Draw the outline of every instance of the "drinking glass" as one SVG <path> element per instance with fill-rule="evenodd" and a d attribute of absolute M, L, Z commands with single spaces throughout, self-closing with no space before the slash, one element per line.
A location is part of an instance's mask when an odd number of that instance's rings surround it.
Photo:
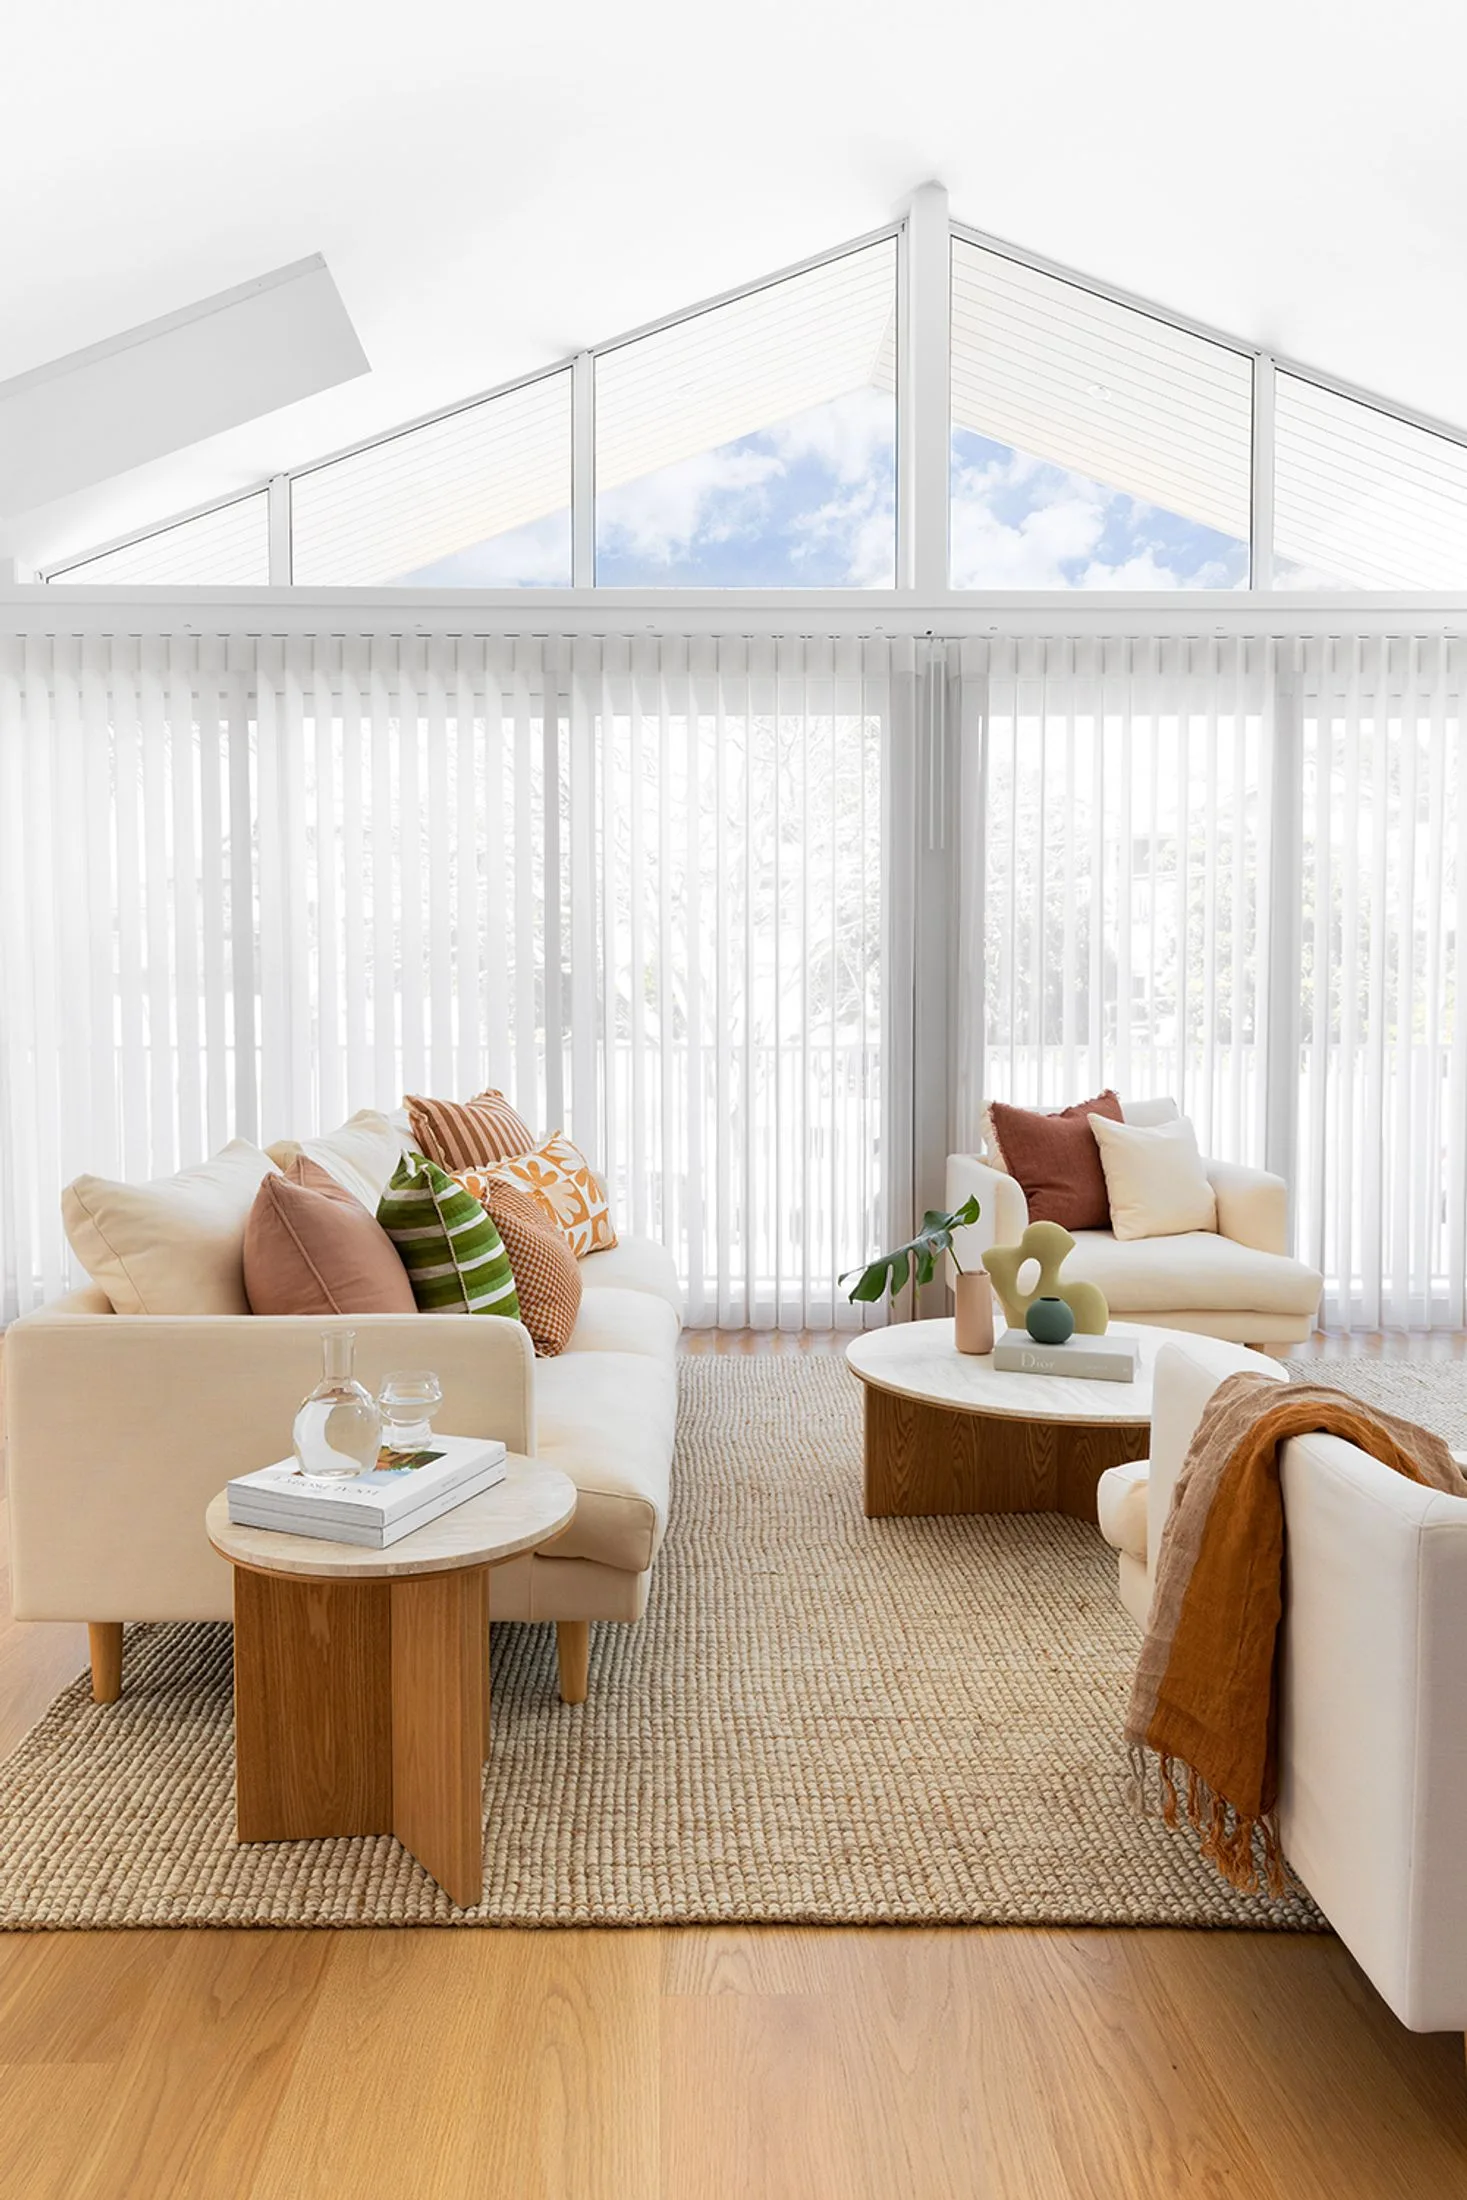
<path fill-rule="evenodd" d="M 425 1370 L 405 1370 L 388 1373 L 377 1400 L 382 1414 L 386 1447 L 394 1453 L 407 1453 L 424 1447 L 432 1441 L 432 1415 L 442 1401 L 442 1389 L 436 1373 Z"/>

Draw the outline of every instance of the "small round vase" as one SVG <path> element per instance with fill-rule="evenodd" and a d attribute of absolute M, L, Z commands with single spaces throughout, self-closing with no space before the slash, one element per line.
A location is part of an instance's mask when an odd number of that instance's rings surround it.
<path fill-rule="evenodd" d="M 1029 1334 L 1036 1342 L 1052 1345 L 1067 1343 L 1074 1331 L 1075 1322 L 1072 1310 L 1064 1299 L 1056 1296 L 1046 1296 L 1034 1300 L 1026 1311 L 1025 1324 Z"/>

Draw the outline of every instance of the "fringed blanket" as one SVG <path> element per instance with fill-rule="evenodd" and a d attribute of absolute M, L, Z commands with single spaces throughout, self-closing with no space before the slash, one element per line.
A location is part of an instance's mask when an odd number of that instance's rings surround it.
<path fill-rule="evenodd" d="M 1284 1523 L 1279 1464 L 1282 1444 L 1298 1434 L 1340 1435 L 1399 1474 L 1452 1495 L 1467 1496 L 1467 1481 L 1440 1438 L 1395 1416 L 1376 1410 L 1333 1388 L 1307 1383 L 1278 1384 L 1259 1374 L 1243 1371 L 1224 1380 L 1205 1408 L 1176 1486 L 1160 1549 L 1152 1608 L 1137 1670 L 1126 1733 L 1143 1800 L 1154 1769 L 1161 1816 L 1174 1827 L 1181 1807 L 1201 1836 L 1202 1853 L 1240 1891 L 1255 1893 L 1262 1875 L 1275 1895 L 1286 1886 L 1276 1816 L 1278 1785 L 1278 1640 L 1282 1610 Z"/>

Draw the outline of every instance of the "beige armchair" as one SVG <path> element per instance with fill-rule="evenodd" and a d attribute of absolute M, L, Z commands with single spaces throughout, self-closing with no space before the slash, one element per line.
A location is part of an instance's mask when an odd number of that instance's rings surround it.
<path fill-rule="evenodd" d="M 1320 1274 L 1287 1253 L 1287 1188 L 1280 1177 L 1233 1163 L 1205 1163 L 1217 1200 L 1217 1230 L 1120 1242 L 1109 1230 L 1078 1231 L 1065 1274 L 1100 1286 L 1115 1317 L 1271 1348 L 1308 1338 L 1315 1325 L 1323 1281 Z M 950 1210 L 976 1194 L 981 1206 L 980 1221 L 955 1234 L 954 1249 L 962 1266 L 971 1268 L 990 1244 L 1014 1244 L 1030 1221 L 1024 1192 L 1016 1180 L 973 1154 L 952 1154 L 947 1163 L 946 1195 Z"/>

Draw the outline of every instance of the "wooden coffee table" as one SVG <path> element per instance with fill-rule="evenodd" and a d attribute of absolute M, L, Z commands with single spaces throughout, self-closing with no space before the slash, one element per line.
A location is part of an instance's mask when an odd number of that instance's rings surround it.
<path fill-rule="evenodd" d="M 1156 1327 L 1111 1323 L 1111 1333 L 1135 1337 L 1139 1348 L 1138 1379 L 1129 1384 L 997 1371 L 990 1357 L 958 1354 L 951 1319 L 894 1324 L 864 1333 L 848 1345 L 845 1359 L 864 1389 L 866 1516 L 1055 1511 L 1095 1522 L 1097 1482 L 1107 1468 L 1148 1454 L 1153 1366 L 1159 1348 L 1179 1333 Z"/>
<path fill-rule="evenodd" d="M 383 1551 L 231 1525 L 223 1492 L 206 1509 L 210 1542 L 234 1567 L 234 1673 L 237 1840 L 254 1842 L 393 1833 L 461 1907 L 482 1898 L 482 1775 L 489 1739 L 488 1618 L 490 1569 L 548 1542 L 572 1521 L 578 1492 L 566 1474 L 511 1454 L 508 1478 Z"/>

